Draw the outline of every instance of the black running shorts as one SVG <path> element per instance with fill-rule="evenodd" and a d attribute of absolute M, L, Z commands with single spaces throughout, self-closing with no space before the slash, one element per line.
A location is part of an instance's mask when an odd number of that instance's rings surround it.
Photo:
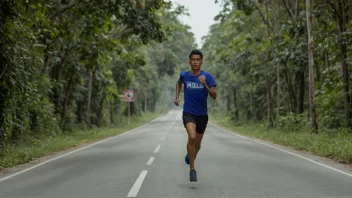
<path fill-rule="evenodd" d="M 204 133 L 207 126 L 208 120 L 208 115 L 203 116 L 199 116 L 195 115 L 185 112 L 183 112 L 183 116 L 182 117 L 184 126 L 186 129 L 186 124 L 190 122 L 196 124 L 196 132 L 200 134 L 202 134 Z"/>

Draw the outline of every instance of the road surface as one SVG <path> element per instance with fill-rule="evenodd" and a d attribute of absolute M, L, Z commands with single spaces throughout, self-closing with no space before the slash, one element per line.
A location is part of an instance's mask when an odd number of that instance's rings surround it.
<path fill-rule="evenodd" d="M 209 124 L 203 141 L 202 148 L 196 161 L 196 169 L 198 173 L 198 182 L 189 182 L 189 166 L 184 163 L 187 135 L 182 124 L 180 111 L 170 111 L 169 113 L 140 128 L 80 149 L 35 166 L 18 173 L 12 173 L 0 177 L 0 198 L 9 198 L 117 198 L 132 197 L 153 198 L 274 198 L 352 198 L 352 176 L 351 172 L 317 162 L 297 153 L 284 150 L 280 147 L 273 146 L 236 135 Z"/>

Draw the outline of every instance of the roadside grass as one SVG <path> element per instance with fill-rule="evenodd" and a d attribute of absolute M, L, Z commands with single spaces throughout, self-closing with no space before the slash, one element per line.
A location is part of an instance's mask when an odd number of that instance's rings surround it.
<path fill-rule="evenodd" d="M 256 138 L 263 140 L 269 141 L 273 143 L 281 145 L 290 147 L 298 150 L 307 151 L 312 154 L 332 159 L 338 162 L 352 165 L 352 133 L 346 130 L 334 131 L 329 131 L 322 129 L 320 130 L 318 135 L 312 135 L 309 126 L 304 127 L 303 129 L 296 132 L 284 132 L 277 129 L 269 129 L 263 124 L 255 124 L 237 125 L 233 123 L 226 117 L 221 117 L 218 115 L 213 115 L 210 117 L 212 122 L 229 130 L 245 136 Z"/>
<path fill-rule="evenodd" d="M 117 125 L 107 127 L 88 129 L 90 130 L 79 129 L 69 132 L 63 133 L 57 136 L 49 137 L 44 137 L 36 138 L 31 137 L 25 138 L 25 141 L 18 142 L 15 144 L 6 144 L 1 152 L 0 157 L 0 169 L 13 167 L 22 164 L 27 163 L 37 158 L 52 154 L 53 153 L 66 150 L 67 149 L 78 146 L 82 144 L 89 143 L 100 140 L 110 137 L 118 135 L 125 132 L 133 129 L 149 122 L 162 115 L 166 111 L 162 111 L 155 113 L 146 113 L 139 117 L 131 117 L 130 123 L 130 127 L 128 126 L 128 122 L 127 118 L 123 120 L 123 122 Z"/>

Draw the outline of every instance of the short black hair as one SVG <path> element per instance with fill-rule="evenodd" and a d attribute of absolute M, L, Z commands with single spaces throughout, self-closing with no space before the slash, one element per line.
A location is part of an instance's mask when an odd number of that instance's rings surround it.
<path fill-rule="evenodd" d="M 196 49 L 194 50 L 192 50 L 189 56 L 189 59 L 191 59 L 192 55 L 200 55 L 202 61 L 203 57 L 203 55 L 201 51 Z"/>

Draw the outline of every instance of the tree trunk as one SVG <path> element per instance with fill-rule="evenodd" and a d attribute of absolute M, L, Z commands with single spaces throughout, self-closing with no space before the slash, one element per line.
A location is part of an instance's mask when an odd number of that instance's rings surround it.
<path fill-rule="evenodd" d="M 315 97 L 315 93 L 314 72 L 314 56 L 313 52 L 314 42 L 312 32 L 312 25 L 311 4 L 311 0 L 306 0 L 306 14 L 307 20 L 308 40 L 308 45 L 309 75 L 309 98 L 310 110 L 312 125 L 312 133 L 314 134 L 318 134 L 318 125 L 316 119 L 316 112 Z"/>
<path fill-rule="evenodd" d="M 267 100 L 268 114 L 269 126 L 272 127 L 274 126 L 273 117 L 273 110 L 271 102 L 272 101 L 271 90 L 271 78 L 268 76 L 266 76 L 266 82 Z M 269 3 L 265 1 L 265 7 L 267 26 L 267 34 L 270 39 L 271 36 L 270 27 L 268 10 L 268 6 L 267 3 Z"/>
<path fill-rule="evenodd" d="M 303 71 L 299 72 L 298 73 L 299 89 L 299 106 L 298 113 L 301 114 L 304 112 L 304 101 L 305 85 L 305 76 Z"/>
<path fill-rule="evenodd" d="M 61 59 L 60 63 L 52 67 L 51 73 L 50 77 L 52 82 L 56 83 L 53 88 L 53 91 L 54 95 L 52 96 L 52 100 L 55 106 L 55 113 L 60 113 L 61 102 L 62 96 L 62 91 L 57 83 L 60 83 L 61 81 L 62 74 L 64 70 L 65 65 L 65 61 L 67 57 L 69 50 L 69 48 L 67 48 L 63 54 L 60 59 Z M 48 50 L 50 49 L 46 49 L 45 54 L 46 52 L 45 59 L 45 67 L 49 67 L 48 65 L 49 57 Z M 50 46 L 46 47 L 49 48 L 49 47 Z"/>
<path fill-rule="evenodd" d="M 99 127 L 101 127 L 103 122 L 103 107 L 104 101 L 106 98 L 107 94 L 104 92 L 102 97 L 99 103 L 99 106 L 96 113 L 97 118 L 96 125 Z"/>
<path fill-rule="evenodd" d="M 271 85 L 270 78 L 268 77 L 266 77 L 266 84 L 267 100 L 267 109 L 268 107 L 267 111 L 269 112 L 267 112 L 269 124 L 270 127 L 273 127 L 273 119 L 272 115 L 273 111 L 271 103 Z"/>
<path fill-rule="evenodd" d="M 233 92 L 234 103 L 235 113 L 235 117 L 237 121 L 239 118 L 239 110 L 237 102 L 237 88 L 235 85 L 232 90 Z"/>
<path fill-rule="evenodd" d="M 147 112 L 147 97 L 145 93 L 144 98 L 144 112 Z"/>
<path fill-rule="evenodd" d="M 344 35 L 346 31 L 346 23 L 348 22 L 346 19 L 346 14 L 348 14 L 344 12 L 344 6 L 342 0 L 338 0 L 338 9 L 339 14 L 337 15 L 338 21 L 339 38 L 338 38 L 341 54 L 340 58 L 341 58 L 342 71 L 343 75 L 343 82 L 344 90 L 345 102 L 344 100 L 345 106 L 345 111 L 347 123 L 349 127 L 352 127 L 352 106 L 350 93 L 349 82 L 349 73 L 347 59 L 347 43 Z"/>
<path fill-rule="evenodd" d="M 228 115 L 230 111 L 231 107 L 230 99 L 230 95 L 228 93 L 226 96 L 226 114 Z"/>
<path fill-rule="evenodd" d="M 91 103 L 92 86 L 93 76 L 93 71 L 91 70 L 90 69 L 89 74 L 88 90 L 87 104 L 86 119 L 87 123 L 89 123 L 89 117 L 90 117 L 89 115 Z"/>
<path fill-rule="evenodd" d="M 249 115 L 250 117 L 248 118 L 253 119 L 253 114 L 254 116 L 253 111 L 253 101 L 252 94 L 252 90 L 250 90 L 249 97 L 250 107 L 250 111 Z"/>
<path fill-rule="evenodd" d="M 266 84 L 267 100 L 268 116 L 269 124 L 272 128 L 273 124 L 273 113 L 271 102 L 271 80 L 269 76 L 266 76 Z M 264 15 L 258 6 L 257 6 L 255 1 L 251 1 L 252 5 L 255 6 L 256 10 L 257 10 L 266 26 L 267 31 L 267 35 L 270 39 L 271 35 L 271 29 L 269 20 L 268 7 L 268 2 L 266 1 L 264 1 L 265 11 L 265 17 Z"/>
<path fill-rule="evenodd" d="M 277 69 L 276 67 L 277 71 L 277 113 L 276 117 L 277 115 L 276 119 L 279 120 L 280 116 L 280 110 L 281 98 L 280 100 L 281 96 L 280 98 L 281 90 L 280 74 L 280 67 L 278 63 L 277 65 Z"/>
<path fill-rule="evenodd" d="M 276 110 L 277 108 L 276 115 L 276 120 L 278 121 L 280 117 L 281 96 L 281 87 L 280 70 L 281 64 L 279 61 L 276 65 L 276 75 L 277 81 L 276 100 Z M 277 17 L 275 13 L 273 16 L 274 16 L 274 30 L 275 34 L 279 33 L 280 29 L 281 28 L 279 19 L 281 18 L 280 16 L 280 12 L 277 12 L 278 16 Z M 288 13 L 291 17 L 291 21 L 292 19 L 292 15 L 286 4 L 286 1 L 283 0 L 282 3 L 283 1 L 284 6 L 288 12 Z M 280 10 L 280 3 L 278 3 L 276 9 Z M 279 44 L 278 40 L 277 39 L 276 43 Z"/>
<path fill-rule="evenodd" d="M 290 75 L 288 73 L 287 68 L 286 66 L 284 71 L 284 72 L 287 85 L 288 91 L 290 95 L 291 107 L 291 111 L 294 113 L 296 113 L 297 109 L 297 101 L 295 92 Z M 284 64 L 286 65 L 286 63 Z"/>
<path fill-rule="evenodd" d="M 65 93 L 65 97 L 63 105 L 62 116 L 62 126 L 63 130 L 65 128 L 66 118 L 66 113 L 68 105 L 69 96 L 71 87 L 72 87 L 73 75 L 73 73 L 72 73 L 67 85 Z"/>
<path fill-rule="evenodd" d="M 114 124 L 114 113 L 113 108 L 111 108 L 109 109 L 110 113 L 110 123 L 113 124 Z"/>

